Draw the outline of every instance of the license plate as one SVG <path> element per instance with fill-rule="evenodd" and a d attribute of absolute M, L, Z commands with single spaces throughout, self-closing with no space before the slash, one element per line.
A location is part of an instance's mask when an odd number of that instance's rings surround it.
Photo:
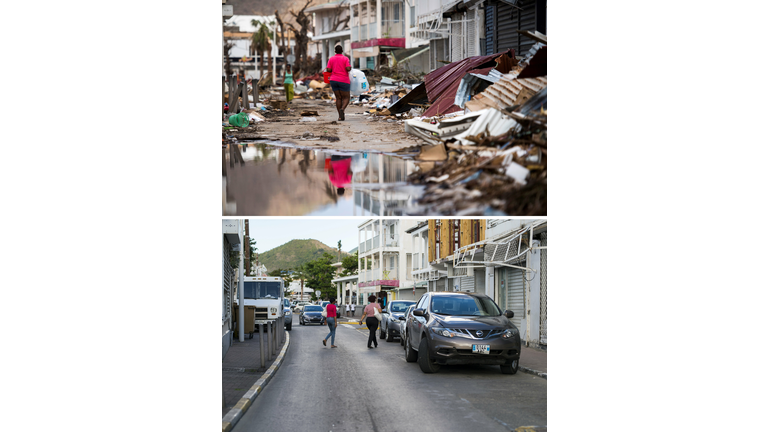
<path fill-rule="evenodd" d="M 479 345 L 473 344 L 472 347 L 472 353 L 489 354 L 490 352 L 490 345 Z"/>

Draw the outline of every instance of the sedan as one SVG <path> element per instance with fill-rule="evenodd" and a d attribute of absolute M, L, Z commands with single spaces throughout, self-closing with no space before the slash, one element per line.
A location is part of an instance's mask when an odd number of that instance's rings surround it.
<path fill-rule="evenodd" d="M 386 339 L 387 342 L 392 342 L 395 337 L 400 338 L 400 317 L 404 316 L 408 306 L 415 304 L 415 301 L 403 300 L 395 300 L 390 302 L 382 312 L 382 320 L 380 324 L 380 328 L 379 335 L 380 339 Z"/>
<path fill-rule="evenodd" d="M 407 362 L 418 362 L 423 373 L 436 373 L 441 365 L 472 364 L 499 365 L 502 373 L 513 374 L 517 373 L 521 346 L 520 334 L 517 328 L 509 319 L 515 315 L 510 309 L 502 313 L 500 309 L 491 298 L 482 294 L 471 293 L 428 292 L 421 297 L 406 324 L 405 357 Z"/>
<path fill-rule="evenodd" d="M 284 326 L 287 331 L 290 331 L 292 327 L 292 315 L 290 307 L 291 307 L 290 303 L 288 299 L 284 299 L 284 309 L 283 313 L 284 319 Z"/>
<path fill-rule="evenodd" d="M 399 317 L 400 331 L 400 342 L 401 346 L 405 346 L 404 343 L 406 332 L 406 327 L 407 319 L 412 315 L 412 311 L 414 310 L 416 305 L 412 303 L 408 308 L 403 316 Z"/>
<path fill-rule="evenodd" d="M 305 305 L 299 317 L 299 321 L 300 325 L 305 325 L 313 323 L 317 324 L 322 325 L 323 321 L 322 313 L 323 309 L 320 305 Z"/>

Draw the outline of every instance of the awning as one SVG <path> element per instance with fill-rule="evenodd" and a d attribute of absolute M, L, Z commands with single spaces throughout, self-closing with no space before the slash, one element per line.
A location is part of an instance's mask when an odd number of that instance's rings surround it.
<path fill-rule="evenodd" d="M 364 48 L 352 49 L 352 58 L 371 57 L 376 57 L 379 53 L 379 49 L 378 45 L 373 47 L 368 47 Z"/>
<path fill-rule="evenodd" d="M 418 46 L 420 47 L 405 49 L 401 49 L 392 51 L 393 56 L 396 64 L 410 59 L 423 53 L 429 50 L 429 45 Z"/>
<path fill-rule="evenodd" d="M 342 39 L 346 39 L 350 38 L 351 30 L 347 29 L 348 30 L 344 30 L 325 34 L 311 37 L 312 41 L 316 41 L 330 39 L 335 39 L 337 38 Z"/>

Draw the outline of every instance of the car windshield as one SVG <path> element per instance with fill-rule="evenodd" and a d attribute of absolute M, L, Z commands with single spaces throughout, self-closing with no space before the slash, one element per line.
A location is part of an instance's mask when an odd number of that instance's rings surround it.
<path fill-rule="evenodd" d="M 316 312 L 320 312 L 322 311 L 322 307 L 320 306 L 305 306 L 304 309 L 305 312 L 312 312 L 312 311 Z"/>
<path fill-rule="evenodd" d="M 489 298 L 483 297 L 467 296 L 434 296 L 431 301 L 431 310 L 435 313 L 443 315 L 460 316 L 500 316 L 501 312 L 497 305 Z"/>
<path fill-rule="evenodd" d="M 271 299 L 276 299 L 280 297 L 280 293 L 282 282 L 260 282 L 244 281 L 244 298 L 249 299 L 260 299 L 264 298 Z"/>
<path fill-rule="evenodd" d="M 391 305 L 391 311 L 394 312 L 405 312 L 410 305 L 415 303 L 416 302 L 397 301 L 393 301 Z"/>

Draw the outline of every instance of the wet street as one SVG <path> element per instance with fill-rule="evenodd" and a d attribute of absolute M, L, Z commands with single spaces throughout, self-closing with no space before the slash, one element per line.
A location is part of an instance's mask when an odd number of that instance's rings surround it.
<path fill-rule="evenodd" d="M 272 141 L 257 143 L 230 145 L 222 149 L 223 207 L 223 215 L 260 215 L 321 216 L 329 215 L 352 216 L 379 215 L 402 215 L 415 208 L 415 200 L 423 188 L 417 186 L 407 186 L 407 175 L 414 171 L 416 166 L 414 161 L 387 154 L 367 152 L 350 152 L 301 148 L 289 144 Z"/>
<path fill-rule="evenodd" d="M 423 374 L 416 363 L 406 363 L 401 343 L 379 340 L 379 348 L 366 349 L 367 330 L 359 330 L 357 325 L 338 325 L 336 339 L 337 348 L 324 347 L 321 340 L 328 332 L 327 326 L 301 326 L 296 323 L 290 333 L 291 341 L 285 362 L 235 427 L 234 432 L 262 430 L 381 431 L 436 430 L 451 431 L 509 431 L 521 426 L 547 426 L 547 380 L 520 372 L 514 375 L 502 375 L 497 366 L 443 366 L 437 374 Z"/>

